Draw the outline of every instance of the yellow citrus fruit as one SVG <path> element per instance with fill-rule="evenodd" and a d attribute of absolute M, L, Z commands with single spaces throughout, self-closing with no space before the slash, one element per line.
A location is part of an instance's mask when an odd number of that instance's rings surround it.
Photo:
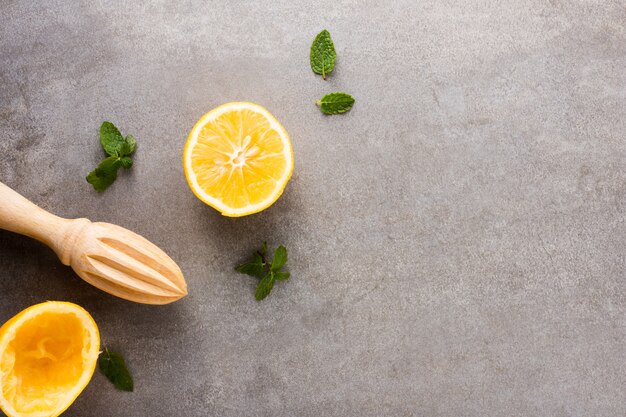
<path fill-rule="evenodd" d="M 217 107 L 206 114 L 196 123 L 188 137 L 183 156 L 184 171 L 190 187 L 197 197 L 226 216 L 237 217 L 256 213 L 265 209 L 271 205 L 279 198 L 291 176 L 294 164 L 292 148 L 288 134 L 278 121 L 265 109 L 257 104 L 242 102 L 234 102 Z"/>
<path fill-rule="evenodd" d="M 56 417 L 68 408 L 87 385 L 93 375 L 99 353 L 100 338 L 97 326 L 90 314 L 81 307 L 72 303 L 51 301 L 35 305 L 17 314 L 0 328 L 0 407 L 8 417 Z"/>

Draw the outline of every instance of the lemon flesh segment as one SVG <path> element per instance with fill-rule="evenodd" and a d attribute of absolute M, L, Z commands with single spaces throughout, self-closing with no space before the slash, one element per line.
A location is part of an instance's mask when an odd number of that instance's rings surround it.
<path fill-rule="evenodd" d="M 196 125 L 190 134 L 185 151 L 184 158 L 185 171 L 190 187 L 201 200 L 217 209 L 227 216 L 240 216 L 255 213 L 268 207 L 280 196 L 293 171 L 293 156 L 290 140 L 285 130 L 268 111 L 257 105 L 250 103 L 229 103 L 207 113 Z"/>
<path fill-rule="evenodd" d="M 0 406 L 9 417 L 44 417 L 57 416 L 70 406 L 91 379 L 99 353 L 99 336 L 96 324 L 88 313 L 80 307 L 70 303 L 48 302 L 31 307 L 14 317 L 0 329 L 0 382 L 2 386 L 0 400 Z"/>

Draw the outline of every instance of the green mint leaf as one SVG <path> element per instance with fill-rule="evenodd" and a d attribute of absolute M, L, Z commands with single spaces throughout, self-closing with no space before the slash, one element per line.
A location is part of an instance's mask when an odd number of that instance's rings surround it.
<path fill-rule="evenodd" d="M 129 156 L 133 154 L 136 148 L 136 141 L 132 135 L 128 135 L 119 150 L 119 156 Z"/>
<path fill-rule="evenodd" d="M 355 101 L 353 97 L 348 94 L 341 92 L 335 92 L 326 95 L 320 100 L 315 103 L 319 105 L 322 112 L 329 115 L 336 114 L 345 113 L 351 109 Z"/>
<path fill-rule="evenodd" d="M 281 244 L 275 251 L 273 260 L 271 266 L 271 270 L 274 272 L 279 271 L 286 263 L 288 259 L 287 249 Z"/>
<path fill-rule="evenodd" d="M 122 145 L 126 143 L 126 141 L 121 134 L 115 125 L 110 122 L 106 121 L 101 124 L 100 130 L 100 141 L 103 148 L 108 155 L 113 156 L 119 156 Z"/>
<path fill-rule="evenodd" d="M 290 273 L 285 271 L 276 271 L 278 272 L 274 272 L 275 279 L 279 281 L 281 281 L 288 280 L 290 277 Z"/>
<path fill-rule="evenodd" d="M 265 269 L 265 265 L 260 254 L 256 253 L 253 257 L 253 259 L 246 263 L 240 265 L 235 268 L 236 271 L 245 274 L 257 277 L 262 278 L 266 275 Z"/>
<path fill-rule="evenodd" d="M 260 281 L 256 289 L 255 297 L 257 301 L 261 301 L 269 295 L 273 287 L 275 278 L 274 277 L 274 273 L 270 272 Z"/>
<path fill-rule="evenodd" d="M 314 72 L 321 75 L 325 80 L 327 74 L 333 70 L 336 58 L 336 53 L 332 39 L 328 30 L 322 30 L 316 37 L 310 49 L 310 64 L 313 71 Z"/>
<path fill-rule="evenodd" d="M 86 178 L 86 179 L 94 188 L 98 192 L 102 192 L 106 190 L 110 185 L 112 185 L 117 177 L 117 173 L 112 175 L 102 176 L 98 176 L 95 171 L 90 172 Z"/>
<path fill-rule="evenodd" d="M 116 179 L 118 170 L 123 163 L 119 157 L 112 156 L 105 159 L 96 169 L 89 173 L 86 179 L 94 188 L 97 192 L 102 192 L 108 188 Z"/>
<path fill-rule="evenodd" d="M 125 156 L 129 156 L 133 154 L 135 152 L 137 144 L 136 139 L 131 135 L 127 135 L 125 141 L 125 142 L 127 146 L 128 152 L 124 153 Z"/>
<path fill-rule="evenodd" d="M 131 157 L 125 156 L 120 159 L 121 163 L 121 166 L 127 169 L 131 168 L 133 164 L 133 161 Z"/>
<path fill-rule="evenodd" d="M 134 386 L 132 377 L 126 366 L 124 359 L 121 354 L 114 352 L 110 352 L 107 348 L 101 355 L 99 359 L 99 368 L 102 373 L 118 389 L 124 391 L 133 391 Z"/>
<path fill-rule="evenodd" d="M 263 257 L 264 256 L 267 254 L 267 241 L 264 241 L 261 248 L 260 253 Z"/>
<path fill-rule="evenodd" d="M 111 174 L 115 174 L 121 165 L 121 158 L 113 156 L 107 158 L 99 164 L 99 165 L 95 170 L 96 174 L 100 176 L 106 176 Z"/>

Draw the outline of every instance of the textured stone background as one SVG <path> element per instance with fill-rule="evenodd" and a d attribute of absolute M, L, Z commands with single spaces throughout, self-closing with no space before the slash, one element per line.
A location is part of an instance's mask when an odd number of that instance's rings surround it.
<path fill-rule="evenodd" d="M 134 416 L 626 416 L 626 3 L 622 0 L 497 0 L 313 1 L 160 1 L 150 2 L 2 0 L 0 10 L 0 180 L 57 215 L 113 222 L 134 230 L 160 245 L 179 263 L 188 280 L 190 296 L 166 308 L 137 305 L 110 297 L 82 282 L 44 246 L 20 236 L 0 231 L 0 318 L 2 322 L 28 305 L 50 299 L 75 301 L 88 309 L 99 323 L 104 344 L 125 353 L 136 380 L 136 393 L 119 393 L 98 373 L 66 416 Z M 241 219 L 225 219 L 191 195 L 182 172 L 181 155 L 188 131 L 202 114 L 221 103 L 239 100 L 258 102 L 274 113 L 292 135 L 297 167 L 283 197 L 264 213 Z M 140 141 L 135 166 L 102 196 L 93 192 L 83 178 L 99 162 L 98 127 L 107 118 Z M 289 247 L 292 281 L 280 284 L 264 303 L 253 300 L 254 280 L 231 270 L 264 240 Z M 324 27 L 331 31 L 338 50 L 338 66 L 326 82 L 309 71 L 308 52 L 313 37 Z M 325 118 L 312 103 L 325 93 L 340 89 L 355 95 L 357 103 L 348 115 Z"/>

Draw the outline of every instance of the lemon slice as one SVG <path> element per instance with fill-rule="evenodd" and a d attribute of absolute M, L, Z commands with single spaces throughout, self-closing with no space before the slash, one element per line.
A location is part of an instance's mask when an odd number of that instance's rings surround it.
<path fill-rule="evenodd" d="M 206 114 L 196 123 L 188 137 L 183 156 L 184 171 L 190 188 L 199 199 L 229 217 L 239 217 L 259 212 L 270 206 L 279 198 L 291 176 L 294 164 L 292 148 L 288 134 L 276 119 L 265 109 L 257 104 L 241 102 L 234 102 L 217 107 Z"/>
<path fill-rule="evenodd" d="M 97 326 L 92 317 L 82 307 L 66 302 L 47 302 L 35 305 L 19 313 L 0 328 L 0 407 L 8 417 L 56 417 L 68 408 L 87 385 L 93 375 L 99 353 L 100 338 Z"/>

